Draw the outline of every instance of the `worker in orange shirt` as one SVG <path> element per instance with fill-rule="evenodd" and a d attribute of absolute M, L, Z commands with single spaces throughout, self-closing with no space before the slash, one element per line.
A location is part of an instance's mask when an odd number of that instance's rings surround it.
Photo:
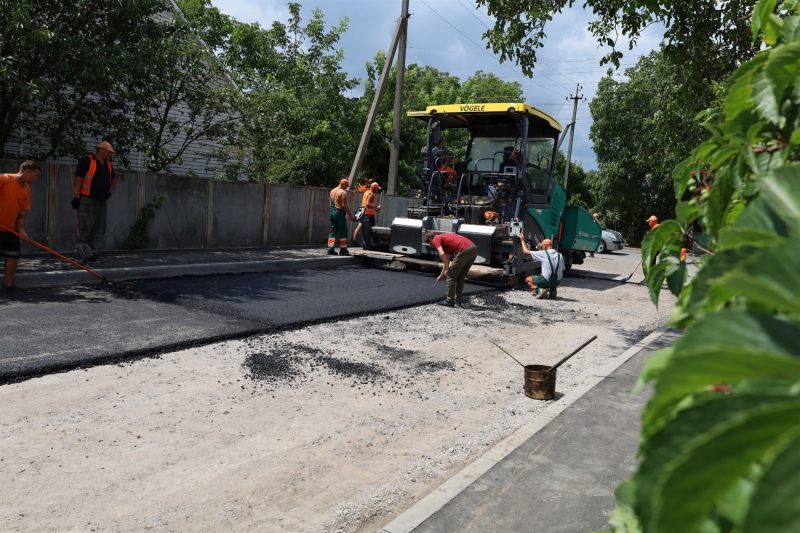
<path fill-rule="evenodd" d="M 31 208 L 30 198 L 31 194 L 29 184 L 34 182 L 38 179 L 41 169 L 38 163 L 29 160 L 22 163 L 17 174 L 0 174 L 0 225 L 4 226 L 0 230 L 0 256 L 4 256 L 4 272 L 3 291 L 16 291 L 20 290 L 14 283 L 14 276 L 21 253 L 20 240 L 18 236 L 3 229 L 12 230 L 27 238 L 25 223 L 26 214 Z"/>
<path fill-rule="evenodd" d="M 363 196 L 362 201 L 362 205 L 364 212 L 353 235 L 353 239 L 357 242 L 359 233 L 363 230 L 363 250 L 370 250 L 372 245 L 371 240 L 371 231 L 373 226 L 375 226 L 375 214 L 382 208 L 378 204 L 377 193 L 382 189 L 377 182 L 373 182 Z"/>

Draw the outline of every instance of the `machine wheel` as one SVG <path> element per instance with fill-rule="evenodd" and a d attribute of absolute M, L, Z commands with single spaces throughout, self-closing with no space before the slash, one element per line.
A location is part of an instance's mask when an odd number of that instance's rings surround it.
<path fill-rule="evenodd" d="M 597 253 L 607 253 L 607 247 L 605 241 L 604 242 L 601 238 L 601 241 L 597 250 Z"/>

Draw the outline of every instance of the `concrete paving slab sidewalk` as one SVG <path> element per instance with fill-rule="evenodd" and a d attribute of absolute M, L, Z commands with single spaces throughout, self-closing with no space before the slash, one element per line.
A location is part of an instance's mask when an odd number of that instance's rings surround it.
<path fill-rule="evenodd" d="M 359 260 L 353 257 L 327 256 L 325 246 L 285 247 L 167 250 L 115 251 L 101 252 L 102 263 L 91 263 L 87 265 L 109 279 L 117 280 L 172 277 L 188 275 L 230 274 L 295 270 L 335 267 L 359 264 Z M 97 280 L 88 273 L 45 252 L 25 255 L 19 264 L 15 282 L 22 287 L 55 286 L 89 282 Z"/>
<path fill-rule="evenodd" d="M 524 428 L 470 465 L 464 470 L 382 529 L 379 533 L 443 533 L 526 532 L 568 533 L 589 532 L 607 529 L 607 517 L 615 505 L 614 488 L 635 470 L 642 408 L 650 396 L 649 391 L 632 397 L 631 392 L 645 362 L 654 351 L 670 345 L 680 335 L 675 330 L 668 331 L 645 340 L 648 344 L 632 350 L 633 355 L 605 377 L 598 377 L 599 383 L 585 391 L 573 390 L 549 407 L 561 411 L 550 420 L 545 410 L 535 427 Z M 531 435 L 520 443 L 512 442 L 527 431 Z"/>

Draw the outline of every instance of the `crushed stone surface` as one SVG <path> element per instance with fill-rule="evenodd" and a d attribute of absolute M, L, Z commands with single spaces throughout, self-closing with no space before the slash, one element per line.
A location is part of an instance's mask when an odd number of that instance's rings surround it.
<path fill-rule="evenodd" d="M 530 422 L 549 404 L 523 396 L 523 369 L 489 342 L 494 340 L 525 364 L 552 364 L 593 335 L 599 338 L 558 369 L 557 401 L 589 374 L 667 321 L 672 302 L 665 295 L 658 311 L 649 301 L 646 287 L 592 279 L 565 279 L 557 300 L 536 300 L 528 290 L 485 293 L 471 297 L 469 310 L 428 305 L 184 350 L 155 358 L 52 375 L 0 387 L 0 500 L 0 531 L 242 531 L 316 533 L 356 533 L 375 531 L 511 433 Z"/>

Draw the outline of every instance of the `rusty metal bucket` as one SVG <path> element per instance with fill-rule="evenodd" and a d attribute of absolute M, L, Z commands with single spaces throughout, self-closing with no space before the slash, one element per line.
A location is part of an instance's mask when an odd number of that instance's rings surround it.
<path fill-rule="evenodd" d="M 530 398 L 540 400 L 549 400 L 555 397 L 556 376 L 557 370 L 548 371 L 551 367 L 548 365 L 525 365 L 524 370 L 525 381 L 524 388 L 524 394 Z"/>

